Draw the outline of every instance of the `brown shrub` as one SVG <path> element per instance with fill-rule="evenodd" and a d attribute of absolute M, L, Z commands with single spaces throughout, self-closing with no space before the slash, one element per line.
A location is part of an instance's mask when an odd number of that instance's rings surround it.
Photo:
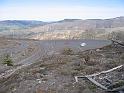
<path fill-rule="evenodd" d="M 72 55 L 73 54 L 73 50 L 70 48 L 65 48 L 62 50 L 62 54 L 67 55 Z"/>
<path fill-rule="evenodd" d="M 36 90 L 36 93 L 47 93 L 45 91 L 39 88 Z"/>
<path fill-rule="evenodd" d="M 90 66 L 98 65 L 100 63 L 96 61 L 88 61 L 84 63 L 85 65 Z"/>
<path fill-rule="evenodd" d="M 119 65 L 119 63 L 114 61 L 110 61 L 112 62 L 109 62 L 104 65 L 106 67 L 104 68 L 111 69 Z"/>
<path fill-rule="evenodd" d="M 97 67 L 92 67 L 90 66 L 84 69 L 85 74 L 92 74 L 100 71 L 101 70 Z"/>

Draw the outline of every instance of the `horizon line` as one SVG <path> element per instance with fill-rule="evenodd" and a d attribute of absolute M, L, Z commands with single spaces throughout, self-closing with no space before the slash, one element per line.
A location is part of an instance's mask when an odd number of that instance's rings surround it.
<path fill-rule="evenodd" d="M 83 18 L 85 19 L 81 18 L 66 18 L 53 20 L 47 20 L 41 19 L 43 20 L 39 19 L 5 19 L 1 20 L 0 18 L 0 21 L 36 21 L 49 22 L 53 22 L 67 20 L 104 20 L 116 18 L 124 17 L 124 16 L 115 16 L 117 17 L 113 17 L 99 18 Z"/>

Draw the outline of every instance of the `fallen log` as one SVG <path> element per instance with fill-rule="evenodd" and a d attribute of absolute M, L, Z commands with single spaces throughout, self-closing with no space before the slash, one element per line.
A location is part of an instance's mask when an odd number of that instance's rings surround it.
<path fill-rule="evenodd" d="M 113 71 L 122 67 L 124 65 L 120 65 L 120 66 L 115 67 L 106 71 L 104 71 L 97 73 L 89 75 L 81 76 L 75 76 L 75 81 L 78 82 L 78 78 L 82 78 L 87 79 L 97 86 L 98 86 L 103 89 L 105 90 L 109 89 L 108 88 L 99 83 L 92 78 L 93 77 L 101 74 L 105 74 Z"/>
<path fill-rule="evenodd" d="M 104 71 L 97 73 L 89 75 L 86 75 L 90 77 L 96 76 L 101 74 L 105 74 L 113 71 L 122 67 L 124 65 L 120 65 L 120 66 L 115 67 L 106 71 Z"/>
<path fill-rule="evenodd" d="M 94 74 L 83 76 L 75 76 L 75 80 L 78 81 L 77 79 L 80 78 L 88 77 L 92 77 L 97 76 L 101 74 L 105 74 L 113 71 L 122 67 L 124 65 L 120 65 L 120 66 L 115 67 L 106 71 L 99 72 Z"/>
<path fill-rule="evenodd" d="M 119 42 L 120 41 L 110 40 L 114 43 L 116 43 L 122 46 L 124 46 L 124 44 Z"/>
<path fill-rule="evenodd" d="M 108 89 L 105 91 L 111 92 L 115 92 L 122 91 L 124 90 L 124 86 L 123 86 L 116 88 L 112 89 Z M 121 92 L 123 93 L 124 93 L 124 92 Z"/>
<path fill-rule="evenodd" d="M 94 84 L 100 87 L 105 90 L 107 90 L 107 87 L 104 86 L 93 79 L 94 78 L 87 77 L 88 81 L 89 80 Z"/>

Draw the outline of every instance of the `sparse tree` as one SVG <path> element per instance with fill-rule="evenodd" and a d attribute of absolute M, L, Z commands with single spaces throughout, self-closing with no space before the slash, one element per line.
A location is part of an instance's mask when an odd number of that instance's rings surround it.
<path fill-rule="evenodd" d="M 13 62 L 9 54 L 5 55 L 5 56 L 3 60 L 3 64 L 6 64 L 8 66 L 13 66 Z"/>

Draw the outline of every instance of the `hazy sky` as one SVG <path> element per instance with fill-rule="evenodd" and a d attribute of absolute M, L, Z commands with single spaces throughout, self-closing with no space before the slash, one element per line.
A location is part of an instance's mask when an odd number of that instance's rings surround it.
<path fill-rule="evenodd" d="M 103 18 L 110 18 L 115 17 L 124 16 L 124 0 L 0 0 L 0 20 L 35 20 L 50 21 L 66 19 L 80 19 Z"/>

